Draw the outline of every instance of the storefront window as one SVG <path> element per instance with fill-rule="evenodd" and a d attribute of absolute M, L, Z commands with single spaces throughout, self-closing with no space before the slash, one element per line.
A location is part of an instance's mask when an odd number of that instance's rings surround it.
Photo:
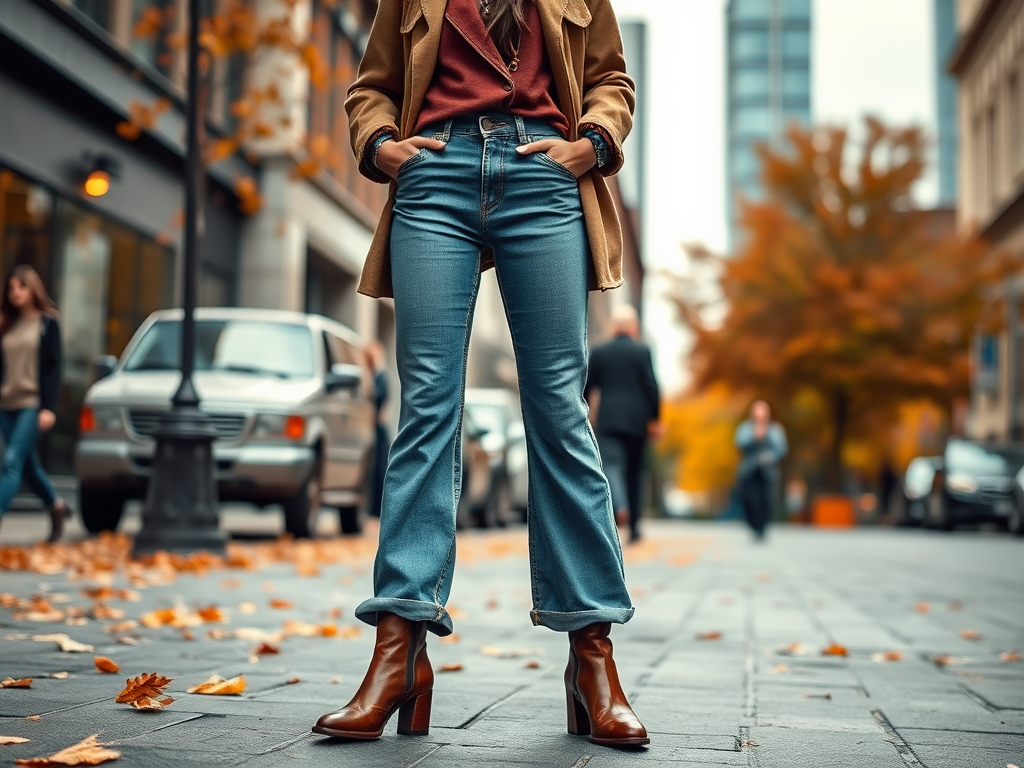
<path fill-rule="evenodd" d="M 33 184 L 5 169 L 0 168 L 0 269 L 4 274 L 17 264 L 30 264 L 48 283 L 54 199 L 52 194 L 44 188 Z"/>

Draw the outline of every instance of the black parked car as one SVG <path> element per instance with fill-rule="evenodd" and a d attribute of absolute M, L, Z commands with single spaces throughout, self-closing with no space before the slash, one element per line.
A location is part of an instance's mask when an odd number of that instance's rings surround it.
<path fill-rule="evenodd" d="M 1009 514 L 1007 521 L 1008 530 L 1013 534 L 1019 536 L 1024 536 L 1024 466 L 1015 474 L 1014 485 L 1014 493 L 1015 501 L 1013 510 Z"/>
<path fill-rule="evenodd" d="M 895 524 L 903 526 L 921 525 L 925 518 L 927 510 L 929 496 L 932 490 L 936 471 L 942 464 L 942 457 L 928 456 L 922 456 L 912 459 L 907 468 L 904 479 L 901 500 L 897 509 Z"/>
<path fill-rule="evenodd" d="M 924 522 L 927 528 L 949 530 L 960 523 L 993 522 L 1007 524 L 1016 508 L 1015 478 L 1024 466 L 1024 445 L 975 442 L 961 439 L 951 439 L 947 443 L 942 460 L 942 465 L 936 472 Z"/>

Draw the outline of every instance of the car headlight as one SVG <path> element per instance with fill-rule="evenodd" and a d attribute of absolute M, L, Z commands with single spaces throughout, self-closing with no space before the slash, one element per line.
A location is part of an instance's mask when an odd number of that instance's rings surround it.
<path fill-rule="evenodd" d="M 977 481 L 972 477 L 964 473 L 954 473 L 947 476 L 946 483 L 948 489 L 955 492 L 964 493 L 975 493 L 978 488 Z"/>
<path fill-rule="evenodd" d="M 306 422 L 304 417 L 296 415 L 264 414 L 258 414 L 254 423 L 253 434 L 257 437 L 284 437 L 289 439 L 298 440 L 304 436 L 306 428 Z"/>
<path fill-rule="evenodd" d="M 120 408 L 115 406 L 94 406 L 86 404 L 81 408 L 79 426 L 82 433 L 117 433 L 124 431 L 124 424 Z"/>

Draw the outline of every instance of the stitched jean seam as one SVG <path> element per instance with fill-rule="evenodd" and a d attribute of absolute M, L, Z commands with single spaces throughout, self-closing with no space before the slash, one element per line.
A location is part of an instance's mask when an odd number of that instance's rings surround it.
<path fill-rule="evenodd" d="M 480 274 L 480 263 L 478 255 L 477 267 L 466 313 L 466 325 L 460 394 L 459 413 L 453 442 L 452 461 L 453 532 L 446 558 L 434 590 L 434 601 L 439 607 L 438 615 L 441 615 L 439 592 L 449 570 L 456 541 L 454 520 L 457 520 L 459 502 L 461 495 L 461 438 L 464 409 L 465 388 L 468 365 L 468 356 L 472 325 L 472 320 L 478 291 Z"/>
<path fill-rule="evenodd" d="M 533 506 L 533 500 L 534 496 L 533 485 L 528 484 L 527 513 L 528 548 L 529 554 L 531 578 L 531 589 L 533 600 L 533 607 L 535 610 L 539 600 L 538 583 L 539 571 L 536 561 Z M 501 296 L 502 304 L 512 340 L 514 354 L 518 354 L 518 346 L 516 340 L 514 326 L 511 320 L 499 269 L 495 268 L 495 274 Z M 517 381 L 520 393 L 524 392 L 522 370 L 517 361 Z M 529 434 L 530 428 L 526 423 L 524 408 L 524 427 Z M 529 437 L 526 443 L 529 444 Z"/>

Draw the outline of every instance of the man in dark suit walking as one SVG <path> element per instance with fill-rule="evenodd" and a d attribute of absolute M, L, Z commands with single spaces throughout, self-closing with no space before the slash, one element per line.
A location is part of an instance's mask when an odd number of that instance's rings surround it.
<path fill-rule="evenodd" d="M 643 467 L 648 437 L 656 439 L 660 436 L 660 396 L 649 348 L 639 341 L 640 331 L 637 311 L 630 305 L 620 305 L 613 310 L 611 318 L 612 340 L 592 349 L 585 392 L 593 408 L 593 394 L 597 394 L 596 417 L 596 431 L 604 470 L 611 488 L 613 505 L 618 515 L 628 511 L 631 543 L 640 539 Z"/>

